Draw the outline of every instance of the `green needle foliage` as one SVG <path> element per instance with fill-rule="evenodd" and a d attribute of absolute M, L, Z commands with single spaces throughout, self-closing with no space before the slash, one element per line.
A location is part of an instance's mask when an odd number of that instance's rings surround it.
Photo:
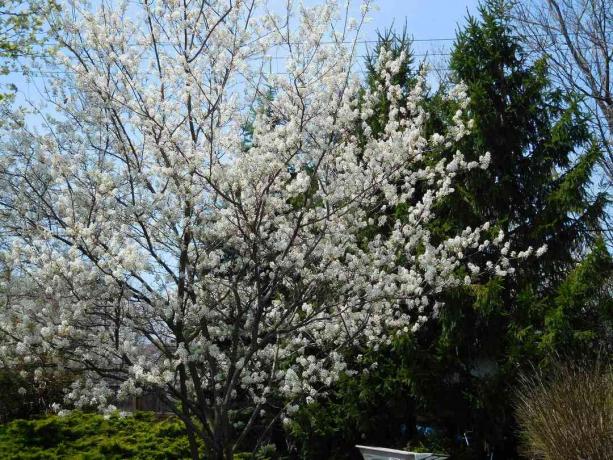
<path fill-rule="evenodd" d="M 452 83 L 464 82 L 470 98 L 469 115 L 475 122 L 471 135 L 464 139 L 459 148 L 470 161 L 489 151 L 493 161 L 487 170 L 460 178 L 454 194 L 441 204 L 431 231 L 442 237 L 489 219 L 495 234 L 501 228 L 515 249 L 549 247 L 543 256 L 518 265 L 515 277 L 485 278 L 479 283 L 444 293 L 445 306 L 439 318 L 416 333 L 398 340 L 391 348 L 370 353 L 379 366 L 358 378 L 345 379 L 328 400 L 302 410 L 292 428 L 304 458 L 321 458 L 322 453 L 311 446 L 326 446 L 335 458 L 346 458 L 344 452 L 354 443 L 403 447 L 410 441 L 412 447 L 424 444 L 434 450 L 445 449 L 458 458 L 517 458 L 517 429 L 512 406 L 512 393 L 519 371 L 533 365 L 546 369 L 553 354 L 582 355 L 601 348 L 612 338 L 611 258 L 598 230 L 607 202 L 607 195 L 593 193 L 591 178 L 601 154 L 591 137 L 587 117 L 580 109 L 577 96 L 563 93 L 551 85 L 545 59 L 532 60 L 525 54 L 510 25 L 507 2 L 501 0 L 486 0 L 481 4 L 478 17 L 469 17 L 467 26 L 458 33 L 450 62 Z M 443 90 L 430 96 L 432 133 L 444 127 L 458 109 L 442 97 Z M 411 49 L 408 37 L 385 34 L 379 44 L 393 47 L 394 53 Z M 373 130 L 379 129 L 386 112 L 384 101 L 369 121 Z M 416 424 L 435 427 L 430 436 L 420 436 Z M 410 88 L 413 73 L 408 65 L 401 83 Z M 433 153 L 434 159 L 455 153 L 442 150 Z M 402 218 L 401 206 L 395 216 Z"/>
<path fill-rule="evenodd" d="M 597 231 L 607 202 L 605 194 L 592 195 L 591 176 L 601 153 L 591 138 L 587 118 L 579 109 L 577 99 L 551 87 L 545 59 L 530 62 L 513 34 L 504 1 L 492 0 L 482 4 L 479 19 L 470 17 L 467 28 L 459 33 L 451 60 L 452 78 L 467 84 L 474 130 L 459 149 L 467 155 L 477 155 L 485 151 L 493 153 L 489 170 L 462 181 L 455 194 L 443 205 L 443 217 L 435 230 L 444 235 L 447 230 L 475 224 L 477 218 L 485 218 L 504 231 L 514 248 L 537 247 L 547 243 L 548 251 L 541 257 L 520 265 L 514 278 L 484 280 L 481 284 L 446 294 L 446 307 L 439 321 L 418 340 L 428 359 L 420 359 L 427 368 L 426 411 L 443 414 L 442 421 L 449 430 L 472 432 L 474 455 L 494 453 L 496 457 L 514 458 L 516 442 L 510 395 L 518 370 L 531 361 L 545 366 L 551 353 L 580 354 L 605 342 L 611 328 L 611 299 L 607 288 L 611 275 L 611 259 Z M 441 117 L 432 123 L 445 123 L 446 105 L 441 103 Z M 441 394 L 447 403 L 438 402 Z"/>
<path fill-rule="evenodd" d="M 16 420 L 4 425 L 0 425 L 0 458 L 14 460 L 117 460 L 130 459 L 153 460 L 191 459 L 188 439 L 182 422 L 174 416 L 159 415 L 149 412 L 139 412 L 123 417 L 116 415 L 105 417 L 96 413 L 73 412 L 64 416 L 52 415 L 37 419 L 27 420 Z M 278 458 L 271 446 L 265 446 L 256 453 L 240 453 L 235 456 L 235 460 L 269 460 Z"/>
<path fill-rule="evenodd" d="M 141 459 L 182 459 L 191 458 L 188 440 L 181 422 L 174 418 L 158 418 L 152 413 L 138 413 L 133 416 L 105 418 L 101 415 L 75 412 L 65 416 L 53 416 L 32 420 L 16 420 L 6 425 L 0 426 L 0 450 L 2 458 L 19 459 L 124 459 L 128 458 Z"/>

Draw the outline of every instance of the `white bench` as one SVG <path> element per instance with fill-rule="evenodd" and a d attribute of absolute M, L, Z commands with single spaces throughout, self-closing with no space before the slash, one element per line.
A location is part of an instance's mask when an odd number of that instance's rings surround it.
<path fill-rule="evenodd" d="M 356 445 L 365 460 L 443 460 L 447 458 L 446 456 L 439 455 L 431 453 L 417 453 L 385 448 Z"/>

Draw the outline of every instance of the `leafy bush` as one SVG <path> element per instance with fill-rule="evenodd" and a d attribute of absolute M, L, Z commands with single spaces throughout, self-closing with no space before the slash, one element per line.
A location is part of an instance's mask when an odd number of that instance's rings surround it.
<path fill-rule="evenodd" d="M 517 416 L 523 440 L 525 454 L 530 458 L 538 458 L 548 460 L 608 460 L 613 459 L 613 437 L 611 431 L 613 424 L 613 373 L 611 367 L 598 364 L 589 367 L 573 365 L 560 366 L 548 377 L 539 372 L 532 376 L 525 377 L 518 393 L 517 406 Z"/>

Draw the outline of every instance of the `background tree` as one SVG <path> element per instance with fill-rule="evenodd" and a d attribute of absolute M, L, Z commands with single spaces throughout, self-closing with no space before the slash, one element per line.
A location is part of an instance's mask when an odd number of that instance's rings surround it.
<path fill-rule="evenodd" d="M 603 163 L 610 184 L 613 174 L 613 5 L 610 0 L 541 0 L 526 2 L 516 1 L 514 14 L 519 31 L 525 41 L 525 46 L 547 57 L 551 74 L 558 84 L 570 91 L 582 96 L 586 107 L 591 112 L 591 119 L 602 142 L 602 147 L 606 152 Z"/>
<path fill-rule="evenodd" d="M 492 279 L 466 289 L 459 289 L 449 294 L 432 343 L 427 337 L 424 343 L 437 359 L 424 360 L 425 365 L 436 363 L 437 369 L 419 373 L 433 378 L 422 387 L 428 392 L 431 410 L 436 411 L 436 396 L 446 394 L 448 416 L 443 418 L 460 432 L 471 431 L 476 452 L 495 452 L 497 457 L 515 457 L 514 423 L 509 394 L 518 369 L 529 362 L 542 362 L 550 352 L 561 351 L 580 353 L 604 340 L 610 327 L 610 297 L 603 296 L 611 277 L 611 260 L 597 236 L 608 198 L 603 193 L 593 196 L 592 180 L 594 167 L 602 152 L 591 137 L 588 114 L 583 113 L 576 97 L 552 85 L 546 59 L 531 63 L 514 31 L 508 2 L 493 0 L 482 3 L 479 18 L 469 18 L 468 26 L 458 34 L 450 64 L 453 80 L 465 82 L 470 99 L 469 112 L 474 121 L 474 129 L 461 148 L 476 152 L 485 150 L 492 151 L 492 168 L 464 181 L 447 203 L 438 230 L 443 233 L 460 225 L 470 225 L 477 216 L 488 219 L 508 234 L 511 242 L 521 241 L 534 247 L 547 244 L 547 252 L 535 262 L 521 267 L 512 279 Z M 598 276 L 577 279 L 577 272 L 590 270 Z M 564 293 L 583 291 L 590 294 L 579 298 Z M 563 323 L 565 332 L 561 335 L 558 329 Z M 558 341 L 548 341 L 550 336 L 558 336 Z"/>
<path fill-rule="evenodd" d="M 485 277 L 473 285 L 447 291 L 440 299 L 446 301 L 437 320 L 368 358 L 379 365 L 361 378 L 339 383 L 340 387 L 322 407 L 305 409 L 293 433 L 307 446 L 340 438 L 346 447 L 356 442 L 402 446 L 408 443 L 428 442 L 436 448 L 451 450 L 455 457 L 479 458 L 494 453 L 496 458 L 516 458 L 516 442 L 511 393 L 517 371 L 530 362 L 545 366 L 550 352 L 582 354 L 607 342 L 611 333 L 610 256 L 597 234 L 607 198 L 604 194 L 592 195 L 591 177 L 601 152 L 590 136 L 589 119 L 572 93 L 568 95 L 551 84 L 546 60 L 531 62 L 514 32 L 508 2 L 485 1 L 478 12 L 458 34 L 450 62 L 452 81 L 465 83 L 470 101 L 468 109 L 474 124 L 470 135 L 461 140 L 461 150 L 476 155 L 489 150 L 492 154 L 492 167 L 459 181 L 454 192 L 437 208 L 438 216 L 432 222 L 432 233 L 441 237 L 485 218 L 507 233 L 511 241 L 549 249 L 535 262 L 521 267 L 512 278 Z M 458 105 L 447 102 L 443 91 L 430 99 L 431 129 L 433 133 L 452 120 Z M 417 425 L 435 427 L 429 440 L 418 434 Z M 453 154 L 445 148 L 432 152 L 433 160 Z M 370 120 L 385 118 L 386 111 L 379 111 Z M 394 215 L 401 217 L 404 210 L 398 206 Z M 399 46 L 408 47 L 408 41 L 399 40 Z"/>
<path fill-rule="evenodd" d="M 5 75 L 11 70 L 16 68 L 18 58 L 32 55 L 35 46 L 44 40 L 43 25 L 45 16 L 58 7 L 54 0 L 31 0 L 27 1 L 17 0 L 0 0 L 0 75 Z M 6 98 L 7 94 L 0 94 L 0 100 Z"/>
<path fill-rule="evenodd" d="M 58 7 L 54 1 L 42 1 L 0 0 L 0 75 L 5 76 L 12 71 L 18 71 L 20 66 L 19 58 L 32 57 L 35 47 L 44 41 L 44 15 Z M 46 382 L 45 388 L 36 388 L 23 377 L 19 375 L 19 369 L 9 368 L 0 358 L 0 420 L 4 422 L 15 417 L 24 417 L 44 412 L 49 406 L 49 401 L 62 392 L 60 386 L 50 382 Z M 3 257 L 10 242 L 0 221 L 0 308 L 6 304 L 15 291 L 23 291 L 23 282 L 18 273 L 12 273 L 9 262 Z M 5 127 L 15 120 L 22 121 L 13 106 L 15 85 L 0 82 L 0 125 Z M 0 332 L 0 343 L 4 340 Z M 0 188 L 2 196 L 5 190 Z"/>

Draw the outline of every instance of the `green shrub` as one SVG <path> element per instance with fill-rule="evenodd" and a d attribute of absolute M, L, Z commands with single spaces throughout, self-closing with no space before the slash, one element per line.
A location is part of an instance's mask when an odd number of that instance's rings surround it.
<path fill-rule="evenodd" d="M 160 418 L 152 413 L 139 413 L 126 417 L 113 416 L 106 418 L 101 415 L 75 412 L 65 416 L 53 416 L 32 420 L 16 420 L 0 427 L 0 450 L 2 458 L 19 460 L 48 459 L 77 459 L 81 460 L 114 459 L 185 459 L 190 458 L 189 444 L 181 422 L 174 417 Z"/>
<path fill-rule="evenodd" d="M 116 415 L 107 417 L 94 413 L 73 412 L 65 416 L 54 415 L 32 420 L 15 420 L 0 427 L 0 459 L 5 460 L 110 460 L 133 459 L 156 460 L 191 459 L 189 444 L 182 422 L 173 416 L 159 416 L 151 412 L 139 412 L 123 417 Z M 245 453 L 235 455 L 237 460 L 265 460 L 278 458 L 272 446 L 265 446 L 254 455 Z"/>

